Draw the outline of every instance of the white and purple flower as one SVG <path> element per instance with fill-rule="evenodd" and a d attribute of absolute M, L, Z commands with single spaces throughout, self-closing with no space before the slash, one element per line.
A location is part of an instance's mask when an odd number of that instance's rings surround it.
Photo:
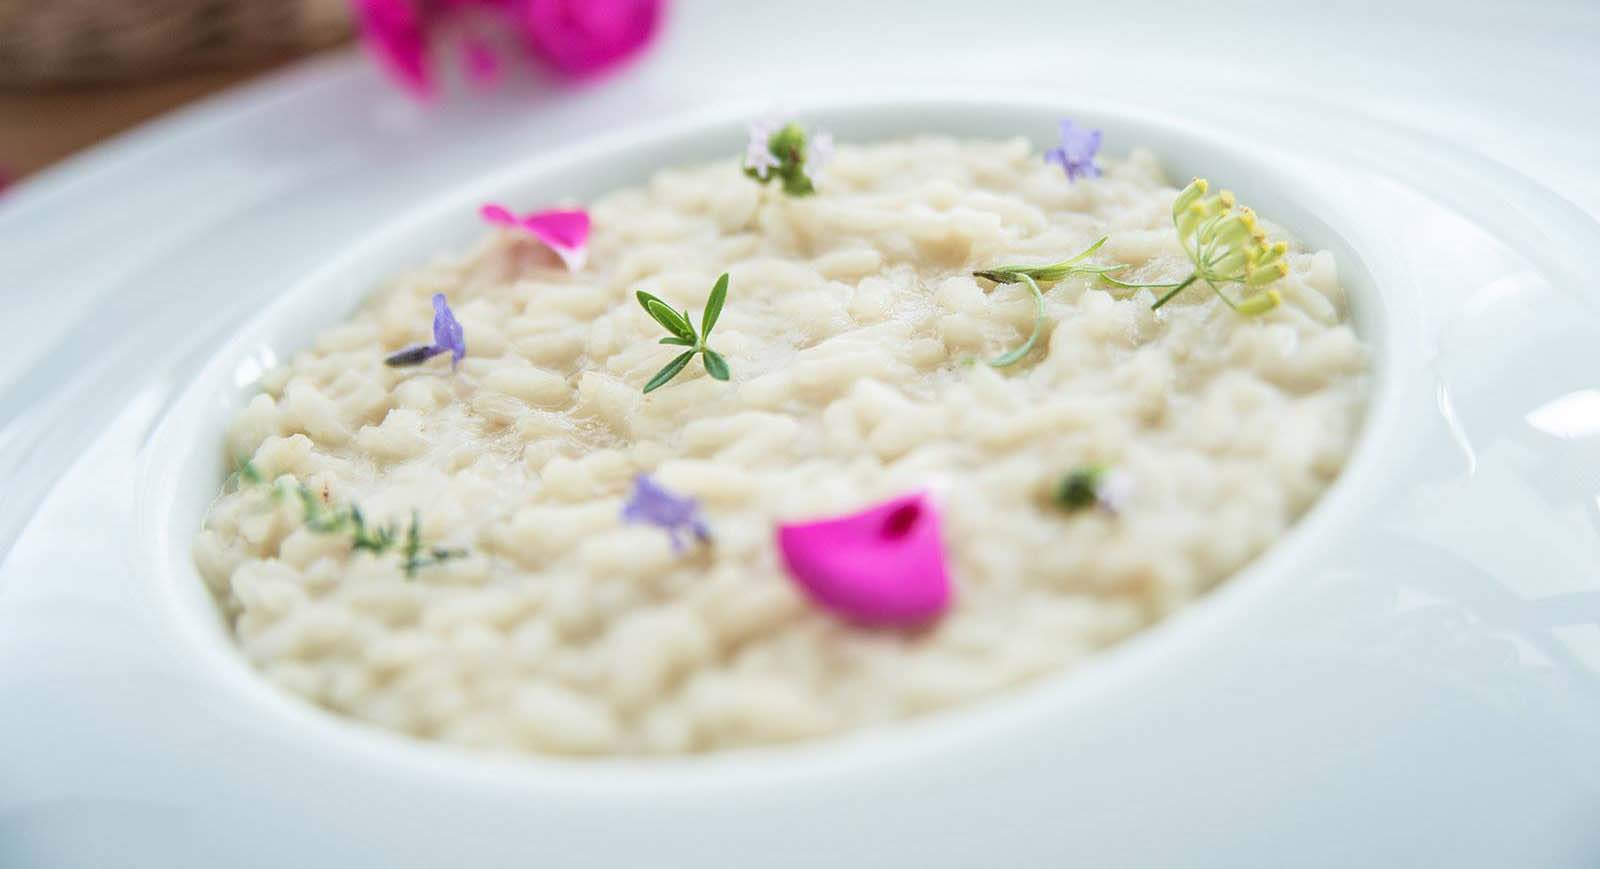
<path fill-rule="evenodd" d="M 753 123 L 749 126 L 749 138 L 743 164 L 745 168 L 755 173 L 758 178 L 764 181 L 772 170 L 780 165 L 780 161 L 772 152 L 770 144 L 771 138 L 783 125 L 781 121 L 766 120 Z"/>
<path fill-rule="evenodd" d="M 1063 119 L 1060 123 L 1061 145 L 1046 151 L 1044 156 L 1045 162 L 1060 164 L 1071 182 L 1082 178 L 1098 178 L 1101 174 L 1101 169 L 1094 161 L 1101 145 L 1102 131 L 1077 126 L 1069 119 Z"/>

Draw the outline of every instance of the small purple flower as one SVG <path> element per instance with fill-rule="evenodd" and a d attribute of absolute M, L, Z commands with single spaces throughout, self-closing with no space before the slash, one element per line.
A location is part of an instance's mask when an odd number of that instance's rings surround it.
<path fill-rule="evenodd" d="M 676 495 L 658 484 L 646 473 L 635 477 L 632 491 L 622 510 L 621 517 L 627 523 L 643 523 L 655 525 L 668 533 L 674 552 L 681 552 L 684 545 L 683 534 L 692 534 L 700 543 L 709 542 L 711 535 L 708 527 L 701 515 L 698 501 L 691 497 Z"/>
<path fill-rule="evenodd" d="M 1043 158 L 1048 163 L 1061 164 L 1070 182 L 1082 177 L 1095 178 L 1101 176 L 1101 170 L 1093 161 L 1101 145 L 1102 131 L 1078 127 L 1070 120 L 1063 119 L 1060 123 L 1061 146 L 1047 150 Z"/>
<path fill-rule="evenodd" d="M 394 367 L 417 365 L 437 355 L 447 352 L 451 353 L 453 371 L 466 353 L 463 328 L 454 316 L 443 293 L 439 293 L 431 297 L 435 313 L 433 324 L 434 343 L 430 345 L 417 345 L 395 353 L 385 359 L 385 364 Z"/>

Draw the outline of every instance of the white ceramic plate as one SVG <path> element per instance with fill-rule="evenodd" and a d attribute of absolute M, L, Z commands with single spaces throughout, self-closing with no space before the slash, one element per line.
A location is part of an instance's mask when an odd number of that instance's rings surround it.
<path fill-rule="evenodd" d="M 1580 865 L 1594 852 L 1593 807 L 1600 771 L 1591 743 L 1600 722 L 1591 651 L 1562 634 L 1600 606 L 1582 593 L 1522 604 L 1529 593 L 1588 582 L 1593 481 L 1571 481 L 1548 464 L 1600 427 L 1600 393 L 1560 386 L 1552 372 L 1600 361 L 1593 316 L 1467 218 L 1389 180 L 1288 156 L 1177 117 L 1082 101 L 902 99 L 821 101 L 803 112 L 847 141 L 926 131 L 1025 134 L 1045 143 L 1063 113 L 1108 130 L 1109 150 L 1151 145 L 1176 177 L 1204 172 L 1340 260 L 1359 329 L 1376 350 L 1377 383 L 1364 437 L 1343 478 L 1282 543 L 1194 607 L 1072 672 L 986 704 L 834 741 L 678 761 L 595 761 L 482 757 L 410 740 L 338 719 L 267 687 L 232 648 L 188 559 L 188 540 L 220 482 L 220 432 L 261 370 L 346 314 L 379 278 L 480 234 L 474 207 L 489 198 L 529 203 L 593 195 L 677 162 L 720 156 L 740 145 L 746 108 L 707 113 L 520 163 L 448 195 L 378 233 L 286 293 L 202 365 L 190 363 L 175 401 L 137 396 L 46 502 L 50 533 L 25 536 L 9 559 L 6 616 L 14 648 L 51 649 L 28 633 L 73 632 L 82 661 L 40 660 L 8 681 L 20 700 L 4 732 L 29 755 L 7 762 L 29 797 L 5 830 L 40 855 L 85 850 L 62 842 L 87 830 L 139 859 L 202 867 L 224 851 L 267 864 L 428 866 L 560 862 L 634 866 L 669 853 L 673 865 L 988 865 L 1059 865 L 1074 858 L 1095 865 L 1339 865 L 1447 853 L 1456 865 Z M 133 487 L 110 499 L 100 481 L 133 468 Z M 1451 385 L 1453 358 L 1494 368 Z M 1413 840 L 1417 825 L 1447 825 L 1451 835 Z M 80 558 L 84 579 L 67 590 L 40 580 L 71 577 Z M 1462 303 L 1459 283 L 1468 272 L 1484 283 Z"/>

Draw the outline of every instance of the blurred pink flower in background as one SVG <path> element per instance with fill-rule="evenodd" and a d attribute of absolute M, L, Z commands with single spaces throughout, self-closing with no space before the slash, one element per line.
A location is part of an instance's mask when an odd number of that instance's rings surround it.
<path fill-rule="evenodd" d="M 434 52 L 441 49 L 455 51 L 469 81 L 489 85 L 498 79 L 503 66 L 495 47 L 510 47 L 569 77 L 585 77 L 601 73 L 634 55 L 654 37 L 662 16 L 664 0 L 351 0 L 363 44 L 392 78 L 415 97 L 426 99 L 435 92 Z"/>
<path fill-rule="evenodd" d="M 662 0 L 525 0 L 511 5 L 520 7 L 522 28 L 530 47 L 555 68 L 568 75 L 584 76 L 600 72 L 642 48 L 653 37 L 661 14 Z"/>

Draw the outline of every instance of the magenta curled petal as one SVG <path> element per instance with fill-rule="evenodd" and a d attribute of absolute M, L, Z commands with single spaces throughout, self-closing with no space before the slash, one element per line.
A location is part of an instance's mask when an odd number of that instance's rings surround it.
<path fill-rule="evenodd" d="M 491 203 L 480 207 L 480 214 L 485 221 L 494 225 L 526 231 L 558 255 L 569 271 L 580 271 L 586 263 L 591 221 L 587 212 L 582 209 L 552 209 L 536 212 L 520 217 L 503 206 Z"/>
<path fill-rule="evenodd" d="M 951 590 L 937 509 L 925 492 L 902 496 L 847 516 L 808 522 L 780 524 L 777 535 L 781 556 L 790 575 L 813 602 L 846 620 L 869 626 L 908 627 L 923 624 L 943 614 L 950 604 Z"/>
<path fill-rule="evenodd" d="M 515 215 L 505 207 L 497 204 L 484 204 L 480 209 L 480 214 L 485 221 L 498 226 L 509 228 L 518 226 L 519 222 Z"/>

